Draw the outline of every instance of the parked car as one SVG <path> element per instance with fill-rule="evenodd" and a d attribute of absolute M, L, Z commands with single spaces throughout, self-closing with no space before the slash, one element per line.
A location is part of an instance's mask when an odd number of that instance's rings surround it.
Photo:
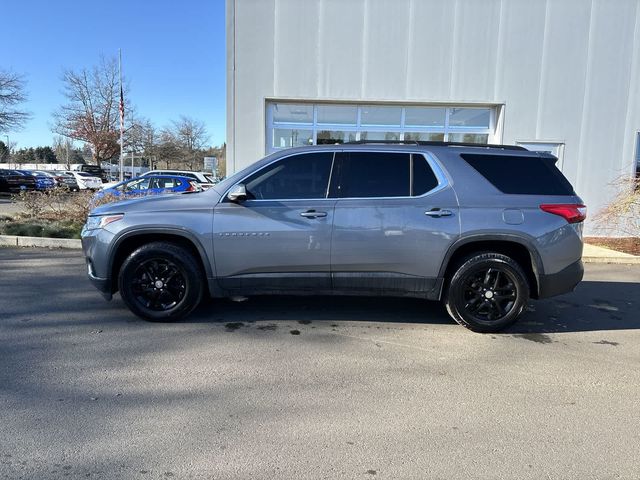
<path fill-rule="evenodd" d="M 24 175 L 16 170 L 0 169 L 0 192 L 15 193 L 22 191 L 31 191 L 36 189 L 36 177 Z"/>
<path fill-rule="evenodd" d="M 79 187 L 77 181 L 73 175 L 66 175 L 64 171 L 36 171 L 38 173 L 49 176 L 55 181 L 58 188 L 62 188 L 67 189 L 71 191 L 79 191 Z"/>
<path fill-rule="evenodd" d="M 56 184 L 54 179 L 49 176 L 45 174 L 36 173 L 35 171 L 27 170 L 16 170 L 21 174 L 27 176 L 33 176 L 35 179 L 35 189 L 39 191 L 45 191 L 54 188 Z"/>
<path fill-rule="evenodd" d="M 102 182 L 106 182 L 108 178 L 108 173 L 97 165 L 81 164 L 77 171 L 82 172 L 88 173 L 92 176 L 100 178 Z"/>
<path fill-rule="evenodd" d="M 102 180 L 98 177 L 96 177 L 86 172 L 70 171 L 62 173 L 66 176 L 73 176 L 80 190 L 99 190 L 102 186 Z"/>
<path fill-rule="evenodd" d="M 150 175 L 127 180 L 119 183 L 109 188 L 104 188 L 96 193 L 96 198 L 100 198 L 106 195 L 122 196 L 126 197 L 135 196 L 154 195 L 166 193 L 197 192 L 202 190 L 200 184 L 194 180 L 186 177 L 165 175 Z"/>
<path fill-rule="evenodd" d="M 176 320 L 190 313 L 206 294 L 216 298 L 268 294 L 401 296 L 443 301 L 452 319 L 476 332 L 496 332 L 512 324 L 524 312 L 530 298 L 545 298 L 572 291 L 582 278 L 582 231 L 587 208 L 555 165 L 557 159 L 548 153 L 532 152 L 520 147 L 417 142 L 388 145 L 372 143 L 298 147 L 272 154 L 199 195 L 174 195 L 137 199 L 99 207 L 91 212 L 81 236 L 90 279 L 108 300 L 118 289 L 126 305 L 141 318 L 157 321 Z"/>
<path fill-rule="evenodd" d="M 141 176 L 158 175 L 174 175 L 178 176 L 187 177 L 195 180 L 201 185 L 204 190 L 211 188 L 216 182 L 216 180 L 211 174 L 204 172 L 185 171 L 177 170 L 152 170 L 142 174 Z"/>

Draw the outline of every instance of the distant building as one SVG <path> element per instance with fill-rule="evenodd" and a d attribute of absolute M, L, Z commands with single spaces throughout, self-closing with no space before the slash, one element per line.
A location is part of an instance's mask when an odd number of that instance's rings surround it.
<path fill-rule="evenodd" d="M 594 213 L 605 205 L 616 191 L 608 184 L 622 175 L 633 175 L 640 157 L 640 0 L 285 0 L 227 0 L 228 87 L 227 92 L 227 168 L 231 174 L 269 153 L 290 146 L 367 139 L 409 140 L 416 139 L 518 144 L 533 150 L 549 150 L 559 157 L 558 165 Z"/>

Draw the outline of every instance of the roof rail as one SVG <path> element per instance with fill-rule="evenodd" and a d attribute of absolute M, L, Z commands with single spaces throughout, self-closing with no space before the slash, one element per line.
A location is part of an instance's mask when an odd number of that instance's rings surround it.
<path fill-rule="evenodd" d="M 342 143 L 345 145 L 381 144 L 401 144 L 424 146 L 436 146 L 459 147 L 493 148 L 498 148 L 506 150 L 511 150 L 528 151 L 525 147 L 514 145 L 490 144 L 481 144 L 473 143 L 455 142 L 433 141 L 407 140 L 361 140 L 357 141 L 351 141 Z"/>

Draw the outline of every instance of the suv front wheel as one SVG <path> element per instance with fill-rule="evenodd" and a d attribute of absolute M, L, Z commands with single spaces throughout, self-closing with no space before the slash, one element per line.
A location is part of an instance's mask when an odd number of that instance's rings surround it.
<path fill-rule="evenodd" d="M 466 258 L 456 270 L 450 280 L 445 299 L 446 310 L 456 322 L 476 332 L 496 332 L 513 324 L 524 310 L 529 298 L 529 287 L 526 275 L 518 263 L 508 256 L 496 253 L 478 253 Z"/>
<path fill-rule="evenodd" d="M 202 275 L 198 264 L 192 253 L 177 245 L 166 242 L 154 242 L 141 246 L 126 258 L 119 272 L 118 284 L 120 293 L 123 300 L 133 313 L 147 320 L 156 321 L 175 321 L 189 314 L 199 304 L 203 294 Z"/>

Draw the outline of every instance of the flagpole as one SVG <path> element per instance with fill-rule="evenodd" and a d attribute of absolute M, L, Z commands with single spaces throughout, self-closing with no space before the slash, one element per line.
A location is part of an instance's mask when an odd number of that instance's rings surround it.
<path fill-rule="evenodd" d="M 122 62 L 121 49 L 119 49 L 119 70 L 120 92 L 120 103 L 119 107 L 120 113 L 120 147 L 119 170 L 119 181 L 123 182 L 123 148 L 124 126 L 124 102 L 123 97 L 122 74 Z"/>

